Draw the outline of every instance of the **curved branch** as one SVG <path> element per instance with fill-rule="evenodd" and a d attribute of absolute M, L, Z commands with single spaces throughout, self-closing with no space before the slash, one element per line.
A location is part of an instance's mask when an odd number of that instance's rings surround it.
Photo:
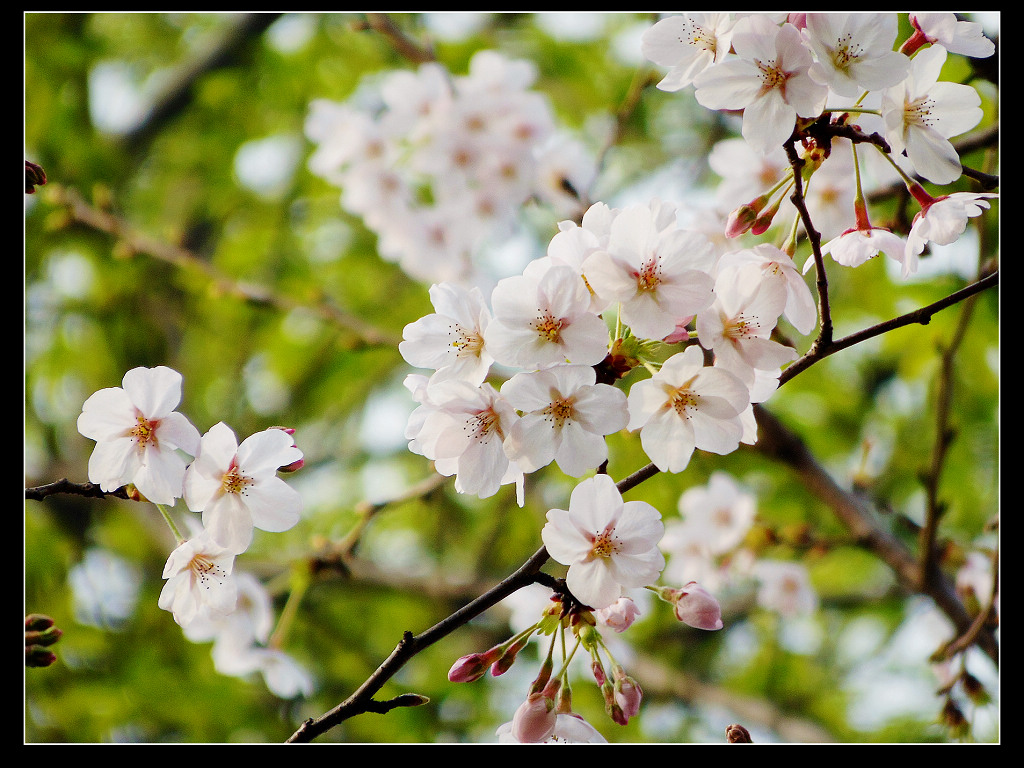
<path fill-rule="evenodd" d="M 785 426 L 778 418 L 759 404 L 755 408 L 759 432 L 756 450 L 790 467 L 800 478 L 805 487 L 830 507 L 840 521 L 860 544 L 876 554 L 893 570 L 901 584 L 908 590 L 929 595 L 951 620 L 960 634 L 967 634 L 974 623 L 956 593 L 953 584 L 942 573 L 932 573 L 928 579 L 924 577 L 917 559 L 907 546 L 883 526 L 875 513 L 864 500 L 840 487 L 824 467 L 819 464 L 800 437 Z M 979 631 L 977 637 L 978 646 L 998 664 L 998 648 L 992 631 Z"/>
<path fill-rule="evenodd" d="M 347 719 L 365 712 L 379 712 L 385 703 L 374 701 L 373 696 L 417 653 L 440 640 L 516 591 L 538 580 L 540 568 L 548 561 L 548 553 L 542 546 L 516 571 L 497 585 L 421 634 L 415 636 L 409 631 L 405 631 L 401 640 L 392 653 L 362 685 L 359 689 L 343 702 L 319 718 L 306 720 L 287 741 L 291 743 L 308 742 Z"/>
<path fill-rule="evenodd" d="M 69 494 L 92 498 L 114 497 L 124 499 L 132 499 L 127 490 L 127 485 L 112 491 L 103 491 L 97 483 L 75 483 L 65 478 L 52 483 L 25 489 L 25 499 L 40 501 L 51 495 L 60 494 Z"/>
<path fill-rule="evenodd" d="M 837 340 L 824 343 L 820 340 L 812 346 L 809 351 L 782 371 L 779 380 L 780 386 L 815 363 L 841 350 L 901 327 L 914 324 L 927 325 L 935 313 L 960 302 L 975 294 L 998 285 L 998 270 L 968 286 L 924 307 L 864 329 Z"/>

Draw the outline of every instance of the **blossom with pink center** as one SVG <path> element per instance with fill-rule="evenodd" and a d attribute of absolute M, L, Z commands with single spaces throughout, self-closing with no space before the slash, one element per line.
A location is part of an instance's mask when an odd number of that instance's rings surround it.
<path fill-rule="evenodd" d="M 720 268 L 734 265 L 755 264 L 760 268 L 762 279 L 782 281 L 786 289 L 786 299 L 783 314 L 796 330 L 805 335 L 813 330 L 817 321 L 817 309 L 814 297 L 790 256 L 772 244 L 760 244 L 752 248 L 731 252 L 723 255 L 719 261 Z"/>
<path fill-rule="evenodd" d="M 829 90 L 809 76 L 809 71 L 813 58 L 798 29 L 788 22 L 778 26 L 767 16 L 753 15 L 740 20 L 733 31 L 732 44 L 737 55 L 716 63 L 701 72 L 694 80 L 696 100 L 705 108 L 717 110 L 743 110 L 742 136 L 759 152 L 768 153 L 785 142 L 793 132 L 797 116 L 809 118 L 820 116 Z"/>
<path fill-rule="evenodd" d="M 927 43 L 940 45 L 949 52 L 975 58 L 986 58 L 995 52 L 995 44 L 984 35 L 982 25 L 976 22 L 958 20 L 955 12 L 923 13 L 910 12 L 909 19 L 916 32 L 904 44 L 901 49 L 908 57 L 921 46 Z"/>
<path fill-rule="evenodd" d="M 608 475 L 599 474 L 578 484 L 571 494 L 568 510 L 550 509 L 541 536 L 549 554 L 555 561 L 569 566 L 566 581 L 567 588 L 580 601 L 594 609 L 600 609 L 611 605 L 621 596 L 623 588 L 641 587 L 654 582 L 664 566 L 664 558 L 657 545 L 664 531 L 660 513 L 651 505 L 642 501 L 624 501 L 614 482 Z"/>
<path fill-rule="evenodd" d="M 166 581 L 161 591 L 158 601 L 159 608 L 172 612 L 175 622 L 186 628 L 197 617 L 214 617 L 226 615 L 236 609 L 238 597 L 237 585 L 232 575 L 235 553 L 217 543 L 207 530 L 180 544 L 169 556 L 164 568 L 163 577 Z"/>
<path fill-rule="evenodd" d="M 740 415 L 749 407 L 749 391 L 744 382 L 733 373 L 722 368 L 705 366 L 702 352 L 698 346 L 690 346 L 684 351 L 669 358 L 651 378 L 634 383 L 626 399 L 631 419 L 626 428 L 631 431 L 640 430 L 641 445 L 654 464 L 662 471 L 679 472 L 686 468 L 694 450 L 698 448 L 723 455 L 736 450 L 743 432 Z"/>
<path fill-rule="evenodd" d="M 753 264 L 743 264 L 720 269 L 716 282 L 716 298 L 713 305 L 697 315 L 696 325 L 700 344 L 715 353 L 716 363 L 739 376 L 749 389 L 754 383 L 754 369 L 770 370 L 792 361 L 798 356 L 796 350 L 771 339 L 771 335 L 787 305 L 788 289 L 785 280 L 764 280 L 761 268 Z"/>
<path fill-rule="evenodd" d="M 939 245 L 947 245 L 953 243 L 964 233 L 969 219 L 980 215 L 991 206 L 986 200 L 999 197 L 994 193 L 980 193 L 958 192 L 934 198 L 931 198 L 917 185 L 911 190 L 919 201 L 923 202 L 922 210 L 915 216 L 907 240 L 904 255 L 904 276 L 917 272 L 918 258 L 929 241 Z"/>
<path fill-rule="evenodd" d="M 857 267 L 881 253 L 904 265 L 906 244 L 902 238 L 885 228 L 872 226 L 868 228 L 855 227 L 847 230 L 837 237 L 822 245 L 821 250 L 822 255 L 830 255 L 835 262 L 844 266 Z M 814 265 L 813 256 L 804 265 L 805 274 Z"/>
<path fill-rule="evenodd" d="M 523 469 L 516 463 L 509 460 L 503 446 L 507 434 L 519 417 L 507 399 L 488 383 L 477 386 L 455 379 L 428 384 L 413 391 L 422 404 L 410 417 L 405 436 L 410 439 L 410 449 L 434 460 L 436 471 L 447 476 L 456 475 L 455 487 L 459 493 L 469 493 L 485 498 L 495 494 L 502 484 L 516 483 L 518 504 L 523 505 Z"/>
<path fill-rule="evenodd" d="M 592 366 L 565 365 L 534 372 L 523 372 L 516 375 L 502 386 L 501 392 L 522 415 L 509 430 L 504 445 L 506 454 L 526 472 L 531 472 L 554 461 L 567 474 L 577 478 L 607 460 L 608 451 L 604 436 L 624 429 L 628 420 L 625 394 L 614 386 L 596 383 L 596 372 Z"/>
<path fill-rule="evenodd" d="M 252 540 L 254 528 L 274 532 L 288 531 L 299 521 L 302 505 L 301 496 L 277 475 L 278 469 L 289 465 L 302 458 L 302 453 L 294 444 L 291 436 L 285 430 L 272 428 L 251 435 L 239 444 L 233 431 L 222 422 L 215 425 L 203 436 L 199 453 L 186 472 L 184 484 L 184 498 L 190 509 L 202 513 L 203 524 L 216 542 L 236 553 L 245 552 Z"/>
<path fill-rule="evenodd" d="M 467 289 L 457 284 L 442 283 L 431 286 L 429 293 L 435 312 L 407 325 L 403 332 L 403 341 L 399 343 L 399 350 L 406 362 L 417 367 L 434 369 L 440 377 L 462 378 L 473 384 L 481 384 L 486 377 L 493 359 L 485 348 L 483 335 L 491 316 L 479 288 Z"/>
<path fill-rule="evenodd" d="M 729 53 L 731 46 L 730 36 L 734 21 L 729 13 L 691 13 L 671 16 L 662 19 L 645 31 L 641 39 L 641 50 L 645 58 L 661 67 L 668 67 L 669 71 L 657 85 L 658 89 L 670 92 L 677 91 L 691 84 L 696 76 L 714 63 L 723 60 Z"/>
<path fill-rule="evenodd" d="M 696 313 L 711 304 L 713 283 L 710 273 L 716 263 L 713 245 L 700 233 L 676 228 L 673 224 L 666 226 L 662 219 L 666 208 L 659 206 L 631 206 L 619 212 L 611 223 L 607 245 L 588 256 L 583 266 L 587 281 L 596 293 L 607 301 L 620 303 L 621 319 L 638 338 L 663 339 L 674 332 L 679 319 Z"/>
<path fill-rule="evenodd" d="M 567 362 L 593 366 L 607 355 L 608 329 L 603 320 L 591 311 L 591 294 L 582 276 L 569 266 L 556 265 L 536 276 L 525 274 L 501 279 L 493 290 L 491 300 L 493 316 L 485 331 L 485 343 L 496 361 L 504 365 L 526 368 L 539 368 Z"/>
<path fill-rule="evenodd" d="M 88 469 L 89 479 L 104 491 L 113 491 L 131 482 L 145 498 L 155 503 L 171 505 L 181 496 L 186 465 L 177 448 L 193 456 L 199 451 L 200 437 L 198 430 L 181 414 L 174 410 L 181 400 L 182 378 L 178 372 L 163 366 L 152 368 L 134 368 L 124 375 L 121 387 L 102 388 L 86 400 L 77 422 L 78 432 L 97 443 L 90 457 Z"/>
<path fill-rule="evenodd" d="M 842 96 L 856 97 L 865 91 L 877 90 L 895 85 L 905 77 L 911 63 L 906 55 L 892 50 L 898 30 L 898 16 L 894 13 L 808 13 L 805 17 L 805 37 L 817 57 L 809 70 L 810 76 Z"/>
<path fill-rule="evenodd" d="M 958 83 L 937 81 L 948 53 L 940 46 L 932 46 L 918 52 L 912 60 L 909 75 L 900 83 L 883 91 L 881 108 L 886 138 L 895 156 L 904 152 L 920 175 L 937 184 L 950 184 L 961 176 L 962 168 L 959 156 L 949 139 L 975 127 L 983 116 L 980 94 L 972 86 Z"/>
<path fill-rule="evenodd" d="M 818 595 L 811 584 L 808 571 L 803 564 L 795 562 L 768 560 L 757 560 L 752 567 L 752 573 L 759 583 L 756 600 L 761 607 L 778 613 L 786 617 L 795 617 L 812 612 L 818 607 Z"/>

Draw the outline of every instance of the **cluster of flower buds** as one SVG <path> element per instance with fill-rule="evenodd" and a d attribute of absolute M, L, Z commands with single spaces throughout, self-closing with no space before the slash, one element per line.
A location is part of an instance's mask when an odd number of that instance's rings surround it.
<path fill-rule="evenodd" d="M 56 655 L 50 650 L 50 646 L 54 645 L 63 634 L 51 617 L 40 614 L 31 614 L 25 617 L 25 663 L 27 667 L 47 667 L 53 664 L 57 659 Z"/>

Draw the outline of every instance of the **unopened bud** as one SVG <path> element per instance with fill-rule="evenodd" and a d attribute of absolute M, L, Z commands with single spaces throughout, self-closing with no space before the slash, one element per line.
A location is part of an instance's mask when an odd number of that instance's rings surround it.
<path fill-rule="evenodd" d="M 483 676 L 491 665 L 495 663 L 502 656 L 502 650 L 499 645 L 483 653 L 472 653 L 459 658 L 453 665 L 449 671 L 448 678 L 451 682 L 473 682 Z"/>
<path fill-rule="evenodd" d="M 744 204 L 730 213 L 726 223 L 724 233 L 727 238 L 734 238 L 743 234 L 749 230 L 757 219 L 759 211 L 754 209 L 750 204 Z"/>
<path fill-rule="evenodd" d="M 728 743 L 753 743 L 749 732 L 744 726 L 737 724 L 732 724 L 726 727 L 726 738 Z"/>
<path fill-rule="evenodd" d="M 516 741 L 523 743 L 540 743 L 548 739 L 554 731 L 557 717 L 553 700 L 538 692 L 530 694 L 527 698 L 517 709 L 512 721 L 511 734 Z"/>
<path fill-rule="evenodd" d="M 26 646 L 25 656 L 26 660 L 25 662 L 27 667 L 47 667 L 53 664 L 57 659 L 56 655 L 51 651 L 42 646 L 36 645 Z"/>
<path fill-rule="evenodd" d="M 495 677 L 499 676 L 509 670 L 515 661 L 518 653 L 528 644 L 531 635 L 527 635 L 518 641 L 510 646 L 490 667 L 491 674 Z"/>
<path fill-rule="evenodd" d="M 47 181 L 45 172 L 42 167 L 35 163 L 25 160 L 25 190 L 27 194 L 33 194 L 36 186 L 46 185 Z"/>
<path fill-rule="evenodd" d="M 616 678 L 613 689 L 615 702 L 619 705 L 626 720 L 638 714 L 643 695 L 640 685 L 635 679 L 624 673 L 620 673 L 621 668 L 616 668 L 615 673 Z"/>

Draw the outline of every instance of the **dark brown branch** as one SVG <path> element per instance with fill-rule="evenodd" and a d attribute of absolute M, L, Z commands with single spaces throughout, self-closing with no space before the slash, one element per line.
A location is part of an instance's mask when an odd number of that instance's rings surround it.
<path fill-rule="evenodd" d="M 826 344 L 816 343 L 807 353 L 783 370 L 778 382 L 780 386 L 815 363 L 841 350 L 901 327 L 914 324 L 926 325 L 937 312 L 956 304 L 982 291 L 998 285 L 998 270 L 965 287 L 937 301 L 913 311 L 867 328 Z"/>
<path fill-rule="evenodd" d="M 244 51 L 253 39 L 257 38 L 282 15 L 278 13 L 254 13 L 244 15 L 226 31 L 222 37 L 200 56 L 193 61 L 186 62 L 172 77 L 145 117 L 124 137 L 124 143 L 133 151 L 141 151 L 163 127 L 188 108 L 192 100 L 196 84 L 210 72 L 233 65 L 239 62 Z"/>
<path fill-rule="evenodd" d="M 879 556 L 893 571 L 902 586 L 909 591 L 928 594 L 962 634 L 968 633 L 973 623 L 956 593 L 953 584 L 941 573 L 932 574 L 932 578 L 923 578 L 917 559 L 904 543 L 884 527 L 872 509 L 863 499 L 842 489 L 814 457 L 800 437 L 789 429 L 769 411 L 758 404 L 755 408 L 759 432 L 756 450 L 787 466 L 796 473 L 805 488 L 830 507 L 837 518 L 863 547 Z M 979 631 L 976 639 L 979 647 L 998 664 L 998 647 L 991 631 Z"/>
<path fill-rule="evenodd" d="M 308 742 L 347 719 L 365 712 L 380 711 L 384 704 L 373 699 L 374 695 L 417 653 L 448 635 L 516 591 L 543 578 L 540 569 L 548 560 L 548 553 L 542 546 L 516 571 L 497 585 L 421 634 L 415 636 L 407 630 L 392 653 L 362 685 L 357 691 L 335 708 L 318 718 L 310 718 L 288 739 L 288 743 Z"/>
<path fill-rule="evenodd" d="M 74 483 L 65 478 L 55 482 L 25 489 L 25 499 L 39 501 L 51 495 L 60 494 L 67 494 L 93 498 L 113 497 L 123 499 L 131 499 L 125 486 L 112 491 L 103 491 L 98 484 L 90 483 Z"/>

